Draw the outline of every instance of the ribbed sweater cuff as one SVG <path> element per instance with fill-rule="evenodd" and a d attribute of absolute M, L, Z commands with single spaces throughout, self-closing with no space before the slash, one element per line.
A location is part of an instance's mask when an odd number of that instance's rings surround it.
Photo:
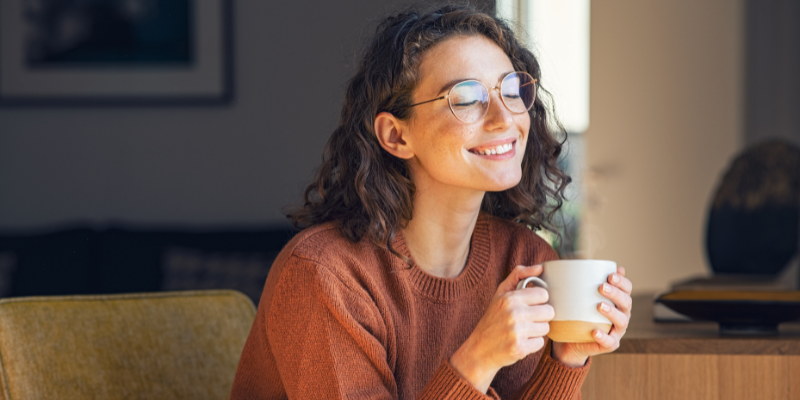
<path fill-rule="evenodd" d="M 494 389 L 490 388 L 487 394 L 483 394 L 457 372 L 446 359 L 440 366 L 434 375 L 423 390 L 417 399 L 452 399 L 485 400 L 491 399 L 496 400 L 500 400 Z"/>
<path fill-rule="evenodd" d="M 552 343 L 548 341 L 548 344 L 537 367 L 537 369 L 529 383 L 527 393 L 522 398 L 531 400 L 558 399 L 570 400 L 580 390 L 591 365 L 591 358 L 590 356 L 584 366 L 575 368 L 567 366 L 552 358 L 550 354 Z"/>

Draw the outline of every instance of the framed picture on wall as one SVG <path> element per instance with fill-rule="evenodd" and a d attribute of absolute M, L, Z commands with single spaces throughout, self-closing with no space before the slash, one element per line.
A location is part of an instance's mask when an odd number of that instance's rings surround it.
<path fill-rule="evenodd" d="M 147 105 L 170 104 L 225 104 L 232 98 L 232 43 L 230 24 L 230 0 L 1 0 L 0 5 L 0 105 Z"/>

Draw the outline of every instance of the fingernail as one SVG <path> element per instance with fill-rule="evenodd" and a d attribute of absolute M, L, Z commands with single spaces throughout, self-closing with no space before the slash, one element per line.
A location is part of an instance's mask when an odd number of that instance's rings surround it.
<path fill-rule="evenodd" d="M 599 339 L 600 338 L 602 337 L 602 334 L 599 330 L 595 332 L 594 336 Z"/>
<path fill-rule="evenodd" d="M 607 284 L 603 284 L 603 292 L 608 293 L 612 292 L 611 291 L 611 286 Z"/>
<path fill-rule="evenodd" d="M 614 283 L 618 283 L 620 279 L 618 275 L 616 274 L 612 274 L 611 282 L 612 281 Z"/>
<path fill-rule="evenodd" d="M 606 303 L 601 303 L 600 307 L 602 311 L 607 312 L 611 309 L 610 308 Z"/>

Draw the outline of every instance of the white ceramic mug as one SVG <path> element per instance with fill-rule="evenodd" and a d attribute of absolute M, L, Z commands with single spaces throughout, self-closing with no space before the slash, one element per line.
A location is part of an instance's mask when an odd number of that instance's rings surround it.
<path fill-rule="evenodd" d="M 548 290 L 549 298 L 548 303 L 555 309 L 555 317 L 550 323 L 550 330 L 547 336 L 554 341 L 568 343 L 594 342 L 592 335 L 593 329 L 599 329 L 604 332 L 609 333 L 613 323 L 598 311 L 598 304 L 603 301 L 611 302 L 599 292 L 600 286 L 607 281 L 609 275 L 615 273 L 617 269 L 616 263 L 612 261 L 598 260 L 555 260 L 543 263 L 544 270 L 540 278 L 530 277 L 518 283 L 517 290 L 527 287 L 529 283 L 533 283 Z"/>

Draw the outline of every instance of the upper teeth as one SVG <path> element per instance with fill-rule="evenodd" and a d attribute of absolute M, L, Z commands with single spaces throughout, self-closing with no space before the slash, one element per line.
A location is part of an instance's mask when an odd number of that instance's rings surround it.
<path fill-rule="evenodd" d="M 509 151 L 513 148 L 513 143 L 507 143 L 507 144 L 496 146 L 498 147 L 476 150 L 475 152 L 482 155 L 492 155 L 503 154 Z"/>

